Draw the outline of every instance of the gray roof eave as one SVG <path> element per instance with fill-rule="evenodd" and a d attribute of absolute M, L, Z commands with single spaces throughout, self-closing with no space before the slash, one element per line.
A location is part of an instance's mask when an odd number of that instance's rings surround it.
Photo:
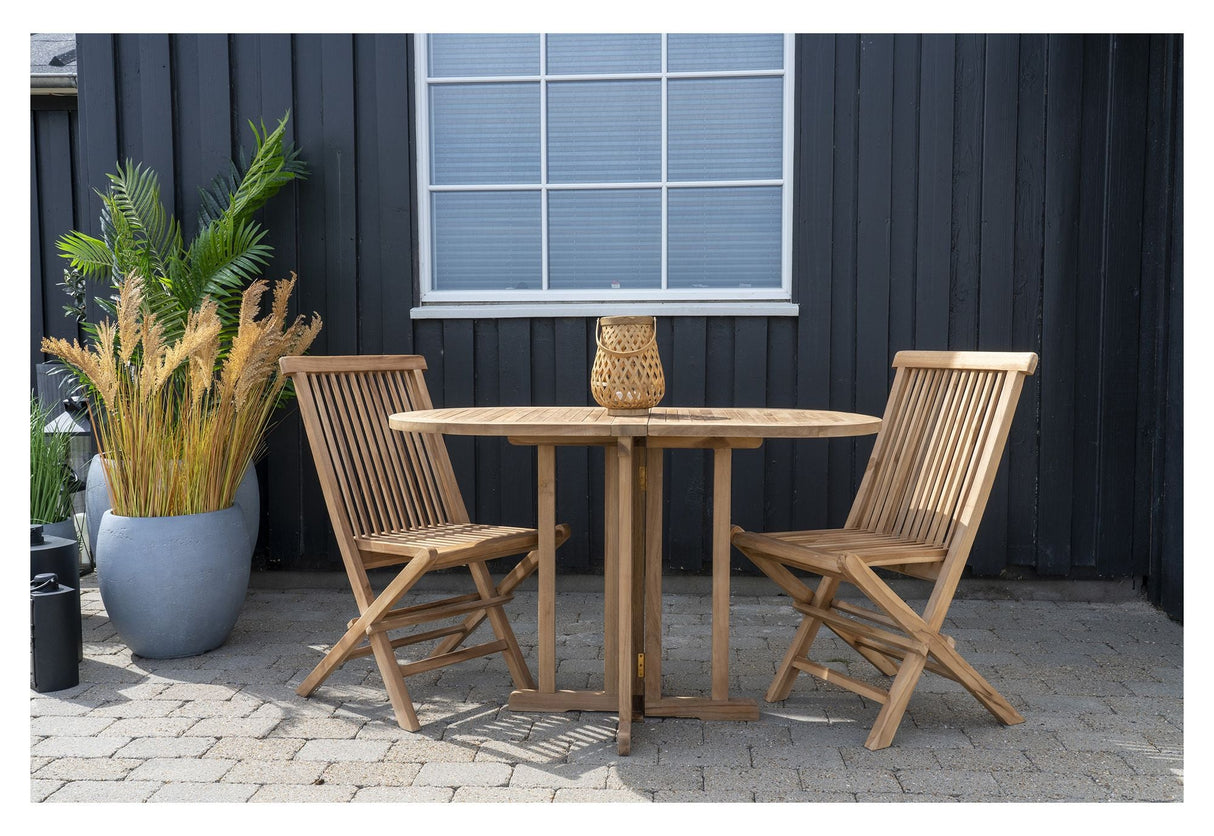
<path fill-rule="evenodd" d="M 77 75 L 73 73 L 31 73 L 30 78 L 31 94 L 50 94 L 73 95 L 77 93 Z"/>

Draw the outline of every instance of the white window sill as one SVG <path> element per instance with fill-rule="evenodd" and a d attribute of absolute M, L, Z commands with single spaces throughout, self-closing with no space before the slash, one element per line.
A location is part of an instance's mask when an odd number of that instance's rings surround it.
<path fill-rule="evenodd" d="M 623 315 L 637 315 L 667 317 L 678 316 L 761 316 L 770 317 L 799 316 L 799 307 L 797 303 L 781 301 L 747 301 L 734 300 L 711 302 L 681 301 L 659 302 L 604 302 L 600 303 L 568 302 L 429 304 L 410 309 L 410 319 L 525 318 L 588 317 Z"/>

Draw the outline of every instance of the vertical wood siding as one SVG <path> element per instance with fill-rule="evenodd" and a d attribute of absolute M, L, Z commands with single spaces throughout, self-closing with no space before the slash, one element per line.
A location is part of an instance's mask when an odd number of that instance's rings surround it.
<path fill-rule="evenodd" d="M 1181 37 L 1168 35 L 797 36 L 793 278 L 799 318 L 673 318 L 659 321 L 670 403 L 823 407 L 879 414 L 884 405 L 893 353 L 904 348 L 1031 349 L 1041 353 L 1040 372 L 1027 385 L 971 564 L 975 574 L 1144 577 L 1154 599 L 1179 616 L 1182 584 L 1181 458 Z M 96 196 L 81 210 L 64 202 L 102 184 L 120 155 L 157 167 L 188 229 L 197 206 L 196 189 L 250 138 L 245 122 L 293 112 L 289 132 L 311 166 L 309 179 L 287 189 L 263 213 L 277 252 L 270 276 L 300 273 L 299 308 L 319 311 L 327 323 L 315 352 L 417 352 L 426 356 L 436 404 L 589 403 L 586 381 L 594 347 L 591 319 L 409 321 L 417 270 L 412 113 L 412 40 L 405 35 L 80 35 L 80 109 L 75 189 L 41 160 L 71 151 L 33 114 L 35 288 L 53 297 L 54 239 L 72 225 L 96 232 Z M 842 523 L 872 443 L 866 440 L 778 441 L 736 456 L 734 518 L 746 528 L 815 527 Z M 334 569 L 339 563 L 296 416 L 288 412 L 275 430 L 263 471 L 263 552 L 287 569 Z M 534 471 L 531 451 L 489 439 L 451 439 L 453 466 L 475 516 L 489 523 L 532 519 Z M 595 570 L 602 565 L 602 453 L 569 447 L 558 452 L 558 516 L 575 530 L 558 557 L 563 571 Z M 701 451 L 667 452 L 667 569 L 694 573 L 706 569 L 710 463 Z M 35 293 L 34 331 L 60 333 L 53 309 Z"/>

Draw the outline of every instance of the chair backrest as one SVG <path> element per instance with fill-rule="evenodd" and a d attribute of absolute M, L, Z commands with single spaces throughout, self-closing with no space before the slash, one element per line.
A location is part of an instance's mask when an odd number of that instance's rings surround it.
<path fill-rule="evenodd" d="M 991 489 L 1025 377 L 1035 371 L 1038 355 L 1030 353 L 903 351 L 894 357 L 895 376 L 882 424 L 846 526 L 922 541 L 948 549 L 946 564 L 959 560 L 963 567 Z"/>
<path fill-rule="evenodd" d="M 425 359 L 418 355 L 284 357 L 280 362 L 281 369 L 292 378 L 317 471 L 343 556 L 353 561 L 348 538 L 416 529 L 446 523 L 469 521 L 441 435 L 397 432 L 387 425 L 391 413 L 433 408 L 424 379 Z"/>

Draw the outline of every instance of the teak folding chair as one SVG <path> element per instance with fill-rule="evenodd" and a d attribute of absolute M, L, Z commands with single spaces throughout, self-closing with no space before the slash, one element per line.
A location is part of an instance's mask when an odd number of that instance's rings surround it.
<path fill-rule="evenodd" d="M 425 360 L 417 355 L 377 356 L 285 357 L 279 362 L 284 373 L 291 376 L 336 539 L 360 614 L 296 690 L 308 697 L 331 673 L 351 658 L 374 655 L 399 726 L 414 732 L 420 727 L 404 677 L 498 652 L 502 653 L 516 688 L 536 687 L 502 607 L 513 598 L 512 591 L 537 568 L 537 529 L 470 523 L 441 435 L 395 432 L 388 427 L 389 414 L 433 408 L 424 380 Z M 395 607 L 427 571 L 467 565 L 471 573 L 476 592 L 410 606 Z M 429 656 L 398 665 L 395 648 L 440 639 Z M 525 553 L 524 557 L 495 585 L 484 561 Z M 372 589 L 367 570 L 387 566 L 403 567 L 377 596 Z M 388 632 L 450 618 L 460 622 L 390 640 Z M 487 618 L 497 640 L 461 648 L 464 641 Z M 555 539 L 558 546 L 569 537 L 569 526 L 557 525 Z"/>
<path fill-rule="evenodd" d="M 1025 377 L 1034 373 L 1038 358 L 1032 353 L 903 351 L 894 357 L 895 374 L 882 425 L 844 528 L 757 534 L 733 527 L 732 543 L 788 594 L 803 618 L 765 697 L 770 703 L 786 699 L 799 672 L 807 672 L 883 705 L 864 745 L 871 750 L 889 747 L 923 670 L 930 670 L 961 683 L 1003 724 L 1023 723 L 1023 717 L 956 651 L 954 641 L 941 631 L 991 489 Z M 810 660 L 806 654 L 823 624 L 893 681 L 885 690 Z M 924 610 L 920 615 L 874 570 L 878 568 L 935 582 Z M 835 600 L 841 583 L 852 583 L 877 609 Z M 810 589 L 790 569 L 822 576 L 815 589 Z"/>

